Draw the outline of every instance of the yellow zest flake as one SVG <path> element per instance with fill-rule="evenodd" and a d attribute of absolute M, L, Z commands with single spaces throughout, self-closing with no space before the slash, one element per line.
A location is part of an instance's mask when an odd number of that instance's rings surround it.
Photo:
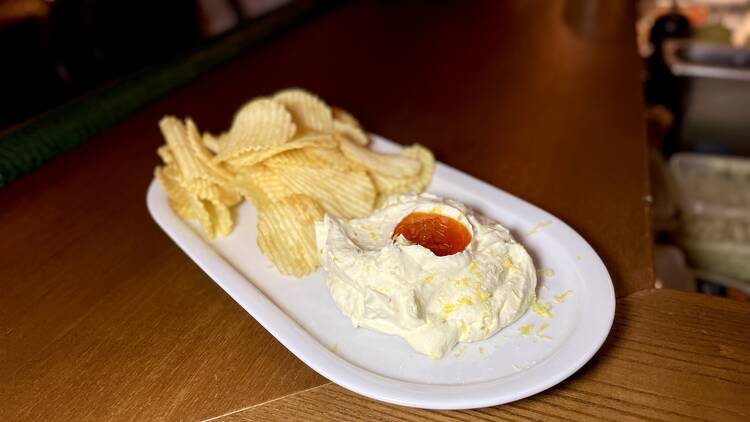
<path fill-rule="evenodd" d="M 531 229 L 525 235 L 530 236 L 534 234 L 542 228 L 551 224 L 552 224 L 552 220 L 547 220 L 538 224 Z"/>
<path fill-rule="evenodd" d="M 376 288 L 376 290 L 381 293 L 386 294 L 389 292 L 389 289 L 385 287 L 380 287 Z"/>
<path fill-rule="evenodd" d="M 470 272 L 478 278 L 482 279 L 481 278 L 481 272 L 480 274 L 478 263 L 477 265 L 476 261 L 471 261 L 470 266 Z"/>
<path fill-rule="evenodd" d="M 440 357 L 437 353 L 433 352 L 430 352 L 429 355 L 430 358 L 434 360 L 439 360 L 440 358 Z"/>
<path fill-rule="evenodd" d="M 567 297 L 571 296 L 572 295 L 572 291 L 571 290 L 567 290 L 560 295 L 554 296 L 554 300 L 558 303 L 563 303 Z"/>
<path fill-rule="evenodd" d="M 429 274 L 422 279 L 422 283 L 427 284 L 429 284 L 433 282 L 434 278 L 434 274 Z"/>
<path fill-rule="evenodd" d="M 453 304 L 449 303 L 443 305 L 443 315 L 447 320 L 448 315 L 453 312 L 458 308 L 463 305 L 473 305 L 473 302 L 470 297 L 466 296 L 462 296 L 457 303 Z"/>
<path fill-rule="evenodd" d="M 502 263 L 503 268 L 507 270 L 515 271 L 519 271 L 519 269 L 515 263 L 507 256 L 504 256 Z"/>
<path fill-rule="evenodd" d="M 371 263 L 367 263 L 365 269 L 366 273 L 371 273 L 373 271 L 373 267 Z"/>
<path fill-rule="evenodd" d="M 375 242 L 377 241 L 377 234 L 373 231 L 368 231 L 369 235 L 372 241 Z"/>
<path fill-rule="evenodd" d="M 554 270 L 546 268 L 537 268 L 536 271 L 537 272 L 537 276 L 545 277 L 549 278 L 554 277 Z"/>
<path fill-rule="evenodd" d="M 438 205 L 434 205 L 430 211 L 428 212 L 436 214 L 440 214 L 441 210 L 441 207 Z"/>
<path fill-rule="evenodd" d="M 580 255 L 576 255 L 575 259 L 577 260 L 575 261 L 580 261 L 581 259 Z"/>
<path fill-rule="evenodd" d="M 461 324 L 460 327 L 461 333 L 465 335 L 466 334 L 468 333 L 468 328 L 463 320 L 461 320 Z"/>
<path fill-rule="evenodd" d="M 546 341 L 550 341 L 553 339 L 549 336 L 545 335 L 542 334 L 545 329 L 549 327 L 550 326 L 546 323 L 542 323 L 536 331 L 536 337 L 542 340 Z"/>
<path fill-rule="evenodd" d="M 482 303 L 486 302 L 489 297 L 490 297 L 490 293 L 481 289 L 475 289 L 474 291 L 474 295 L 478 302 Z"/>
<path fill-rule="evenodd" d="M 536 294 L 532 298 L 531 307 L 532 311 L 539 316 L 545 318 L 550 319 L 554 318 L 551 312 L 552 305 L 548 303 L 544 304 L 537 301 Z"/>
<path fill-rule="evenodd" d="M 338 351 L 338 346 L 339 345 L 335 344 L 334 345 L 330 347 L 330 351 L 334 353 L 337 353 Z"/>
<path fill-rule="evenodd" d="M 521 336 L 526 337 L 530 335 L 533 329 L 534 325 L 535 324 L 526 324 L 528 325 L 520 326 L 518 330 L 521 335 Z"/>
<path fill-rule="evenodd" d="M 455 304 L 444 304 L 443 307 L 443 313 L 445 318 L 447 318 L 448 315 L 453 312 L 457 309 L 459 305 Z"/>
<path fill-rule="evenodd" d="M 458 350 L 454 353 L 453 352 L 453 356 L 457 358 L 461 356 L 465 351 L 466 350 L 466 346 L 465 345 L 461 345 Z"/>
<path fill-rule="evenodd" d="M 468 279 L 465 277 L 461 277 L 463 278 L 451 280 L 450 282 L 453 286 L 457 288 L 460 287 L 469 287 L 470 283 Z"/>
<path fill-rule="evenodd" d="M 521 367 L 519 365 L 515 364 L 512 365 L 512 366 L 516 371 L 520 371 L 521 369 Z"/>

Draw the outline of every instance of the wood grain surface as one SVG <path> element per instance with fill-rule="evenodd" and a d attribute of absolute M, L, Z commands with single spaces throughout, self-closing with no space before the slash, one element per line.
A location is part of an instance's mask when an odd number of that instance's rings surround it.
<path fill-rule="evenodd" d="M 218 69 L 0 191 L 0 420 L 196 420 L 219 416 L 286 396 L 256 409 L 288 415 L 294 403 L 302 404 L 288 419 L 304 418 L 303 400 L 313 397 L 407 418 L 415 412 L 360 400 L 327 385 L 327 381 L 292 356 L 208 278 L 161 232 L 146 212 L 145 193 L 157 160 L 154 150 L 162 141 L 156 125 L 162 115 L 192 116 L 203 130 L 218 131 L 228 126 L 233 111 L 247 99 L 288 86 L 302 86 L 355 113 L 369 129 L 403 143 L 420 142 L 432 148 L 440 160 L 535 203 L 567 221 L 589 241 L 606 262 L 619 297 L 653 286 L 648 206 L 644 199 L 648 192 L 638 61 L 635 53 L 631 2 L 492 2 L 349 2 Z M 709 418 L 704 410 L 713 405 L 720 416 L 737 417 L 747 396 L 746 378 L 730 377 L 731 370 L 747 373 L 741 338 L 742 313 L 727 322 L 711 313 L 720 303 L 703 297 L 654 295 L 625 300 L 632 312 L 621 312 L 612 339 L 587 369 L 550 393 L 504 408 L 528 418 L 605 412 L 592 404 L 625 414 L 665 419 L 682 414 Z M 673 302 L 690 302 L 696 312 L 670 315 L 659 313 Z M 705 337 L 684 332 L 709 328 L 695 317 L 701 313 L 720 328 Z M 700 369 L 690 357 L 697 349 L 709 365 Z M 704 391 L 694 390 L 695 383 L 710 386 Z M 672 326 L 686 327 L 669 335 Z M 640 311 L 639 301 L 650 303 Z"/>
<path fill-rule="evenodd" d="M 391 421 L 416 420 L 442 421 L 509 420 L 627 421 L 632 420 L 666 421 L 683 420 L 726 421 L 747 421 L 750 417 L 747 398 L 750 394 L 750 330 L 747 305 L 727 300 L 665 290 L 651 290 L 637 293 L 620 300 L 612 333 L 598 355 L 572 378 L 547 391 L 527 399 L 496 407 L 462 411 L 434 411 L 406 408 L 369 400 L 331 383 L 306 390 L 218 418 L 217 422 L 306 420 L 311 421 L 357 421 L 368 420 Z"/>

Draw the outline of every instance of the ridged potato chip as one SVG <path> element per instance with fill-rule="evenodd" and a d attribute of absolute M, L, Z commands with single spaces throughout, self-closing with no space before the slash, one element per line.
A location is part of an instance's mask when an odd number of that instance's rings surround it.
<path fill-rule="evenodd" d="M 327 167 L 346 172 L 349 171 L 357 171 L 366 170 L 366 168 L 360 164 L 350 160 L 337 148 L 328 148 L 310 147 L 299 150 L 306 155 L 307 155 L 311 162 L 315 162 L 318 166 Z"/>
<path fill-rule="evenodd" d="M 208 212 L 214 232 L 214 236 L 223 237 L 227 235 L 232 231 L 233 225 L 233 221 L 232 212 L 230 208 L 220 202 L 209 201 L 204 204 Z"/>
<path fill-rule="evenodd" d="M 336 107 L 332 107 L 333 119 L 334 119 L 333 124 L 334 131 L 339 135 L 361 145 L 365 145 L 369 144 L 369 138 L 356 118 L 345 110 Z"/>
<path fill-rule="evenodd" d="M 170 199 L 170 204 L 177 214 L 184 219 L 197 221 L 203 228 L 206 234 L 210 238 L 214 238 L 216 235 L 223 236 L 229 233 L 234 225 L 230 214 L 216 217 L 211 214 L 216 213 L 215 204 L 210 201 L 202 200 L 183 186 L 179 178 L 179 174 L 174 167 L 157 167 L 155 175 L 164 189 Z M 219 206 L 226 208 L 227 207 L 219 204 Z"/>
<path fill-rule="evenodd" d="M 235 186 L 237 190 L 247 197 L 254 199 L 253 203 L 257 202 L 266 205 L 263 201 L 267 200 L 271 202 L 280 200 L 297 193 L 287 187 L 277 170 L 263 163 L 248 169 L 239 177 L 235 181 Z"/>
<path fill-rule="evenodd" d="M 259 98 L 251 101 L 241 108 L 234 117 L 233 123 L 224 141 L 219 144 L 220 149 L 217 155 L 220 160 L 225 160 L 247 151 L 251 151 L 274 145 L 283 144 L 292 138 L 297 130 L 291 115 L 284 106 L 275 101 L 264 98 Z"/>
<path fill-rule="evenodd" d="M 315 201 L 303 195 L 293 195 L 276 202 L 260 212 L 258 216 L 258 232 L 257 243 L 261 251 L 268 256 L 280 272 L 284 274 L 299 277 L 314 271 L 319 266 L 319 259 L 316 250 L 314 223 L 323 218 L 323 211 Z"/>
<path fill-rule="evenodd" d="M 365 146 L 369 143 L 369 138 L 362 129 L 356 126 L 350 125 L 350 124 L 337 121 L 334 121 L 334 130 L 336 134 L 352 142 L 360 145 Z"/>
<path fill-rule="evenodd" d="M 172 153 L 171 150 L 168 145 L 163 145 L 157 149 L 157 153 L 162 160 L 165 164 L 170 164 L 174 162 L 174 158 Z"/>
<path fill-rule="evenodd" d="M 215 136 L 208 132 L 204 132 L 202 136 L 202 142 L 205 147 L 214 154 L 217 154 L 221 148 L 220 144 L 226 140 L 226 134 L 218 135 L 220 136 Z"/>
<path fill-rule="evenodd" d="M 352 114 L 345 110 L 341 108 L 333 106 L 335 107 L 331 107 L 332 115 L 334 120 L 340 123 L 347 124 L 354 127 L 361 128 L 361 126 L 359 122 Z"/>
<path fill-rule="evenodd" d="M 345 218 L 356 218 L 366 216 L 373 210 L 376 194 L 372 180 L 365 171 L 342 172 L 334 169 L 326 168 L 296 167 L 287 167 L 282 171 L 278 171 L 278 176 L 287 188 L 293 192 L 306 195 L 319 202 L 326 211 L 338 217 Z"/>
<path fill-rule="evenodd" d="M 414 158 L 420 162 L 421 166 L 420 171 L 417 175 L 414 184 L 417 192 L 421 192 L 428 187 L 433 177 L 436 165 L 434 155 L 430 150 L 419 144 L 415 144 L 406 148 L 399 154 L 405 157 Z"/>
<path fill-rule="evenodd" d="M 403 178 L 389 176 L 374 172 L 370 174 L 378 192 L 378 196 L 376 200 L 376 207 L 380 207 L 390 195 L 406 193 L 420 193 L 425 190 L 432 178 L 435 168 L 435 162 L 433 154 L 427 149 L 421 145 L 415 144 L 403 150 L 399 155 L 416 159 L 421 163 L 421 168 L 419 173 L 411 177 Z"/>
<path fill-rule="evenodd" d="M 286 151 L 308 147 L 333 148 L 337 147 L 337 142 L 329 135 L 309 135 L 281 144 L 244 152 L 237 155 L 225 161 L 231 168 L 238 169 L 244 167 L 250 167 L 276 155 Z"/>
<path fill-rule="evenodd" d="M 393 154 L 383 154 L 372 151 L 363 146 L 350 141 L 344 137 L 340 143 L 341 150 L 345 156 L 351 160 L 359 163 L 370 170 L 378 173 L 395 177 L 406 177 L 413 176 L 419 173 L 421 166 L 420 162 L 415 158 Z"/>
<path fill-rule="evenodd" d="M 292 116 L 295 123 L 300 133 L 308 133 L 312 132 L 321 133 L 331 133 L 333 130 L 333 118 L 331 109 L 318 97 L 305 91 L 298 89 L 288 89 L 280 92 L 273 96 L 273 100 L 283 105 Z"/>

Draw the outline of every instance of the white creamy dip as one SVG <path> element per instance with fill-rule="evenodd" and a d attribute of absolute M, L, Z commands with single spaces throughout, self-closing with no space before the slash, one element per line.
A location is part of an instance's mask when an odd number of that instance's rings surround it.
<path fill-rule="evenodd" d="M 326 215 L 323 221 L 316 223 L 316 235 L 321 264 L 327 273 L 326 282 L 333 299 L 341 310 L 355 325 L 403 337 L 415 350 L 436 359 L 440 358 L 459 342 L 471 342 L 488 338 L 516 320 L 528 310 L 536 287 L 536 270 L 528 253 L 503 226 L 473 212 L 458 202 L 428 194 L 394 196 L 383 206 L 368 217 L 351 220 L 342 220 Z M 394 229 L 405 217 L 415 212 L 434 213 L 453 218 L 465 227 L 471 235 L 471 240 L 463 252 L 438 257 L 429 249 L 411 242 L 402 234 L 392 240 Z"/>

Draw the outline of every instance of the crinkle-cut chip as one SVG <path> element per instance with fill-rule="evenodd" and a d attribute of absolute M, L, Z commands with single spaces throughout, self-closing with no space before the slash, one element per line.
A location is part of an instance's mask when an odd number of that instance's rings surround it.
<path fill-rule="evenodd" d="M 225 186 L 221 186 L 218 192 L 217 199 L 214 201 L 225 206 L 230 207 L 239 204 L 242 200 L 242 194 L 235 190 L 230 190 Z M 232 186 L 230 184 L 226 186 Z"/>
<path fill-rule="evenodd" d="M 220 144 L 226 140 L 226 134 L 223 134 L 216 136 L 208 132 L 204 132 L 201 139 L 204 146 L 210 151 L 214 154 L 217 154 L 221 148 Z"/>
<path fill-rule="evenodd" d="M 417 175 L 408 178 L 400 177 L 393 177 L 375 172 L 371 172 L 370 175 L 378 193 L 388 195 L 396 193 L 404 193 L 408 192 L 409 188 L 417 182 Z"/>
<path fill-rule="evenodd" d="M 359 122 L 352 114 L 345 110 L 341 108 L 333 106 L 331 108 L 333 119 L 336 121 L 360 128 L 361 128 L 361 124 Z"/>
<path fill-rule="evenodd" d="M 375 152 L 363 146 L 350 141 L 345 138 L 340 141 L 340 149 L 348 158 L 361 164 L 372 171 L 395 177 L 406 177 L 413 176 L 419 173 L 421 166 L 420 162 L 417 158 L 394 154 L 384 154 Z"/>
<path fill-rule="evenodd" d="M 182 217 L 186 219 L 193 219 L 194 217 L 190 206 L 191 202 L 190 196 L 194 196 L 188 190 L 181 186 L 176 177 L 180 177 L 175 166 L 157 166 L 155 170 L 155 176 L 168 196 L 170 204 L 175 211 Z"/>
<path fill-rule="evenodd" d="M 367 169 L 360 164 L 347 158 L 338 148 L 330 148 L 309 147 L 300 150 L 314 162 L 319 163 L 320 166 L 328 167 L 342 171 L 365 170 Z"/>
<path fill-rule="evenodd" d="M 334 120 L 334 131 L 341 136 L 345 137 L 352 141 L 362 145 L 369 145 L 370 140 L 357 119 L 345 110 L 336 107 L 332 107 L 332 111 Z"/>
<path fill-rule="evenodd" d="M 292 138 L 296 132 L 296 127 L 290 114 L 283 105 L 266 98 L 259 98 L 251 101 L 242 107 L 235 115 L 232 126 L 224 141 L 219 143 L 220 150 L 217 155 L 218 160 L 225 160 L 247 151 L 251 151 L 274 145 L 282 144 Z"/>
<path fill-rule="evenodd" d="M 204 204 L 208 212 L 215 235 L 219 237 L 223 237 L 229 234 L 232 230 L 234 221 L 233 222 L 232 213 L 229 207 L 220 202 L 210 201 L 204 201 Z"/>
<path fill-rule="evenodd" d="M 399 155 L 416 159 L 421 163 L 421 168 L 419 173 L 411 177 L 403 178 L 386 175 L 371 171 L 370 175 L 379 194 L 386 196 L 398 193 L 419 193 L 425 190 L 432 178 L 435 167 L 435 162 L 433 154 L 427 149 L 420 145 L 416 144 L 402 150 Z M 382 204 L 382 198 L 378 198 L 377 203 Z"/>
<path fill-rule="evenodd" d="M 185 187 L 189 189 L 195 184 L 201 190 L 206 183 L 226 184 L 233 176 L 230 172 L 211 160 L 212 154 L 202 143 L 198 130 L 192 120 L 187 119 L 185 123 L 174 117 L 169 116 L 160 120 L 159 124 L 172 156 L 174 163 L 179 170 L 181 179 Z"/>
<path fill-rule="evenodd" d="M 273 203 L 266 190 L 262 189 L 260 185 L 253 179 L 244 175 L 235 182 L 235 189 L 240 192 L 242 196 L 252 203 L 255 208 L 259 211 L 263 210 Z"/>
<path fill-rule="evenodd" d="M 279 176 L 276 170 L 264 164 L 259 164 L 248 169 L 239 176 L 233 183 L 234 188 L 253 203 L 257 209 L 262 210 L 271 203 L 292 195 L 296 193 L 287 186 Z"/>
<path fill-rule="evenodd" d="M 169 171 L 161 167 L 157 167 L 155 171 L 155 176 L 162 186 L 169 198 L 170 205 L 183 219 L 197 221 L 202 227 L 209 238 L 214 238 L 216 234 L 215 228 L 209 212 L 205 206 L 210 201 L 203 201 L 189 191 L 181 185 L 179 180 L 174 178 L 175 173 L 169 174 Z"/>
<path fill-rule="evenodd" d="M 185 181 L 196 179 L 208 178 L 205 170 L 198 159 L 195 155 L 189 141 L 186 126 L 178 119 L 172 116 L 168 116 L 161 119 L 159 123 L 161 131 L 172 154 L 175 163 L 180 173 L 180 178 Z"/>
<path fill-rule="evenodd" d="M 319 202 L 326 211 L 340 218 L 354 218 L 363 217 L 372 212 L 376 193 L 371 179 L 365 171 L 354 171 L 344 172 L 329 168 L 299 167 L 288 167 L 277 170 L 277 175 L 287 188 L 293 192 L 306 195 Z"/>
<path fill-rule="evenodd" d="M 323 211 L 315 201 L 303 195 L 294 195 L 275 202 L 259 213 L 258 218 L 258 232 L 257 243 L 260 249 L 274 264 L 281 273 L 298 277 L 303 276 L 315 270 L 319 264 L 319 259 L 316 250 L 314 223 L 323 218 Z"/>
<path fill-rule="evenodd" d="M 349 124 L 337 121 L 334 121 L 334 131 L 340 136 L 360 145 L 366 146 L 370 142 L 369 138 L 365 132 L 361 128 Z"/>
<path fill-rule="evenodd" d="M 235 176 L 231 172 L 224 168 L 221 164 L 214 161 L 213 159 L 215 155 L 205 146 L 197 127 L 193 121 L 188 118 L 185 122 L 185 126 L 188 142 L 194 153 L 203 167 L 208 179 L 213 182 L 224 185 L 230 181 Z"/>
<path fill-rule="evenodd" d="M 213 202 L 226 206 L 232 206 L 238 204 L 242 199 L 242 194 L 233 188 L 231 190 L 227 188 L 234 186 L 229 182 L 225 185 L 220 185 L 209 182 L 204 179 L 193 179 L 191 182 L 183 183 L 188 190 L 202 200 L 205 200 Z"/>
<path fill-rule="evenodd" d="M 174 162 L 174 157 L 168 145 L 162 145 L 157 149 L 157 153 L 165 164 L 170 164 Z"/>
<path fill-rule="evenodd" d="M 405 157 L 416 158 L 421 164 L 421 168 L 418 174 L 415 186 L 417 187 L 417 191 L 420 192 L 426 189 L 429 185 L 433 177 L 436 165 L 433 153 L 427 148 L 419 144 L 415 144 L 405 148 L 400 154 Z"/>
<path fill-rule="evenodd" d="M 329 106 L 318 97 L 306 91 L 299 89 L 288 89 L 279 92 L 273 96 L 273 100 L 283 105 L 291 114 L 299 132 L 304 133 L 314 132 L 321 133 L 330 133 L 333 129 L 333 119 L 332 112 Z"/>
<path fill-rule="evenodd" d="M 337 142 L 329 135 L 311 135 L 292 140 L 286 143 L 267 147 L 260 149 L 242 153 L 226 161 L 229 167 L 238 171 L 244 167 L 250 167 L 282 152 L 297 149 L 308 147 L 336 148 Z"/>
<path fill-rule="evenodd" d="M 315 167 L 322 167 L 325 163 L 316 160 L 305 153 L 306 148 L 301 148 L 287 151 L 277 154 L 265 160 L 262 164 L 275 168 L 282 168 L 292 166 Z M 335 149 L 327 148 L 325 148 L 332 151 Z"/>
<path fill-rule="evenodd" d="M 287 151 L 277 154 L 270 158 L 266 159 L 263 163 L 271 167 L 279 169 L 283 172 L 283 168 L 291 166 L 317 168 L 331 168 L 336 170 L 345 172 L 357 170 L 366 170 L 363 166 L 350 160 L 337 148 L 306 147 Z"/>
<path fill-rule="evenodd" d="M 231 172 L 211 160 L 212 154 L 203 144 L 197 128 L 193 121 L 188 118 L 184 123 L 178 119 L 171 117 L 166 117 L 160 121 L 160 126 L 167 142 L 167 148 L 171 155 L 174 167 L 177 172 L 172 178 L 200 200 L 206 200 L 220 203 L 227 206 L 235 204 L 241 200 L 241 195 L 225 189 L 229 182 L 234 177 Z"/>

